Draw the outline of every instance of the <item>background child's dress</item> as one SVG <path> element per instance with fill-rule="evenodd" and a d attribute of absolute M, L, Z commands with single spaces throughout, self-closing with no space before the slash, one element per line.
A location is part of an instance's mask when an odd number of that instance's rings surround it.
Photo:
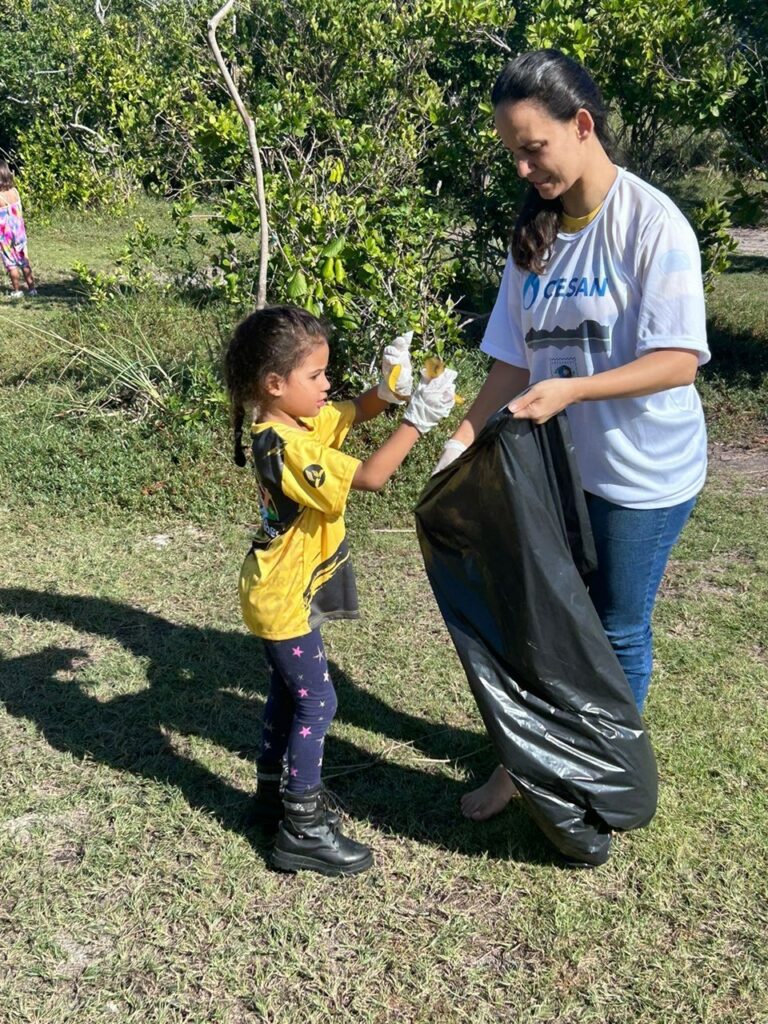
<path fill-rule="evenodd" d="M 0 257 L 6 269 L 13 268 L 22 269 L 29 266 L 26 231 L 23 215 L 22 205 L 18 193 L 15 188 L 0 194 Z"/>

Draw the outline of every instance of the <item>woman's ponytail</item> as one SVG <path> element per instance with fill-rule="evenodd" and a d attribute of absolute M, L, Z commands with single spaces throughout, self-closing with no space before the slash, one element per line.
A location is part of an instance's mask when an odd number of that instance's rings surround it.
<path fill-rule="evenodd" d="M 511 232 L 510 241 L 510 251 L 516 265 L 539 275 L 544 273 L 556 239 L 560 223 L 560 218 L 563 208 L 560 199 L 549 200 L 543 199 L 535 188 L 530 187 Z"/>

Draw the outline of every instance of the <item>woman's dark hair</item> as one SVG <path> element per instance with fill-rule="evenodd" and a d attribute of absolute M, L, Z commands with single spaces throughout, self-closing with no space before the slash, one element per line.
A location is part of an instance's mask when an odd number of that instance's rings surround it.
<path fill-rule="evenodd" d="M 246 464 L 245 452 L 242 446 L 242 436 L 246 405 L 254 406 L 257 415 L 259 405 L 264 397 L 264 382 L 270 373 L 286 379 L 313 348 L 328 339 L 328 330 L 325 324 L 302 308 L 289 305 L 275 305 L 255 311 L 240 322 L 235 329 L 224 358 L 224 374 L 231 401 L 231 411 L 234 434 L 234 461 L 239 467 Z"/>
<path fill-rule="evenodd" d="M 0 159 L 0 190 L 5 191 L 14 188 L 14 177 L 10 169 L 8 164 L 4 159 Z"/>
<path fill-rule="evenodd" d="M 491 95 L 493 107 L 527 100 L 537 102 L 553 119 L 564 122 L 573 119 L 580 108 L 586 109 L 593 119 L 598 140 L 610 156 L 614 147 L 612 134 L 607 122 L 608 112 L 599 88 L 582 65 L 555 49 L 544 49 L 521 54 L 506 65 L 495 82 Z M 556 238 L 563 206 L 560 199 L 549 200 L 543 199 L 534 187 L 530 186 L 511 233 L 510 246 L 513 259 L 518 266 L 538 274 L 544 273 Z"/>

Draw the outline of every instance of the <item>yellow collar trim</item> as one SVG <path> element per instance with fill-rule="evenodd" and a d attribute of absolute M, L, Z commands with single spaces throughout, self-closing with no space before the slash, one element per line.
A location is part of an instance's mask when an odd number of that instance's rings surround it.
<path fill-rule="evenodd" d="M 560 214 L 560 223 L 563 230 L 567 233 L 576 233 L 585 227 L 598 215 L 604 204 L 602 201 L 596 208 L 586 215 L 581 217 L 573 217 L 563 212 Z"/>

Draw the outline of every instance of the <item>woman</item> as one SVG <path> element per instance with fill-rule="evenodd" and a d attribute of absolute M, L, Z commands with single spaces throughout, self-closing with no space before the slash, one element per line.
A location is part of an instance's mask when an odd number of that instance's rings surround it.
<path fill-rule="evenodd" d="M 706 432 L 700 400 L 693 384 L 698 367 L 709 359 L 698 243 L 689 224 L 667 196 L 612 162 L 605 107 L 598 88 L 582 66 L 554 49 L 522 54 L 503 68 L 492 93 L 496 130 L 530 189 L 512 231 L 510 253 L 481 349 L 496 360 L 471 409 L 444 450 L 437 468 L 443 468 L 471 443 L 490 415 L 507 402 L 512 415 L 542 423 L 566 408 L 596 544 L 600 567 L 585 582 L 640 710 L 647 695 L 652 666 L 651 614 L 669 554 L 692 510 L 706 476 Z M 462 813 L 481 821 L 500 811 L 516 793 L 508 773 L 499 765 L 485 785 L 462 798 Z"/>

